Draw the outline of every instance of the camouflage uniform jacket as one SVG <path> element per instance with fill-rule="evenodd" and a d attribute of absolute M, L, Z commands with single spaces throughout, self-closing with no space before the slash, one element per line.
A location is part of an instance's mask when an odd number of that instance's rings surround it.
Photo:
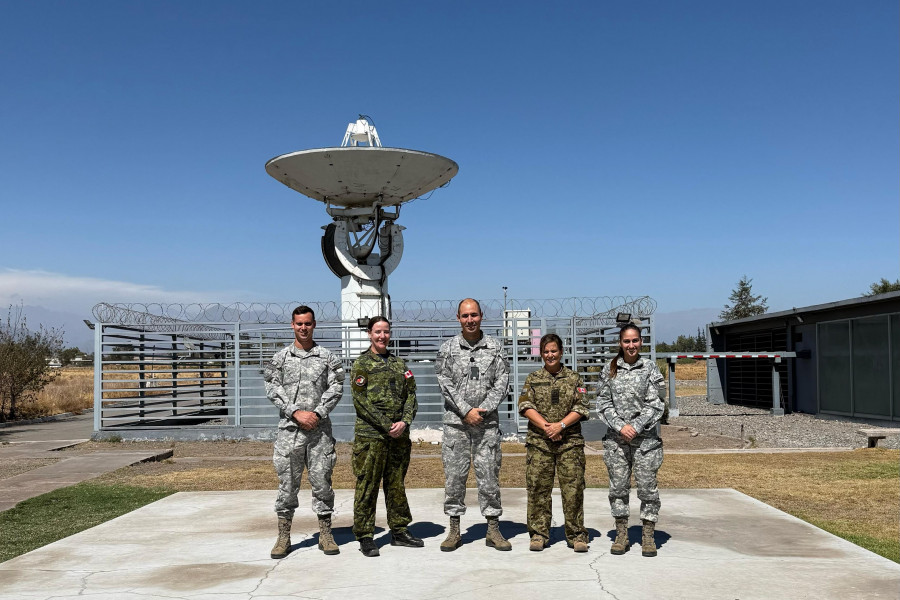
<path fill-rule="evenodd" d="M 331 351 L 316 344 L 308 351 L 297 347 L 292 343 L 276 353 L 266 366 L 264 370 L 265 391 L 268 398 L 280 411 L 279 429 L 284 429 L 298 425 L 291 417 L 296 410 L 316 412 L 320 420 L 325 420 L 341 399 L 344 380 L 344 370 L 340 361 Z"/>
<path fill-rule="evenodd" d="M 664 403 L 659 394 L 659 389 L 664 379 L 655 362 L 639 356 L 633 365 L 628 365 L 621 356 L 617 358 L 617 375 L 610 380 L 608 367 L 602 372 L 598 396 L 598 413 L 611 430 L 618 432 L 628 423 L 641 435 L 655 437 L 655 427 L 662 417 L 665 408 Z"/>
<path fill-rule="evenodd" d="M 461 333 L 442 343 L 435 364 L 435 368 L 444 403 L 443 423 L 457 425 L 463 424 L 462 418 L 473 408 L 482 408 L 488 411 L 482 414 L 483 426 L 498 426 L 499 422 L 497 412 L 498 405 L 508 396 L 509 366 L 505 352 L 500 341 L 486 334 L 477 342 L 470 345 Z"/>
<path fill-rule="evenodd" d="M 351 384 L 353 403 L 356 410 L 355 437 L 361 438 L 388 439 L 391 425 L 395 422 L 403 421 L 407 425 L 404 435 L 409 436 L 409 428 L 417 412 L 416 385 L 415 380 L 402 359 L 390 354 L 386 360 L 369 350 L 360 355 L 353 364 L 351 371 Z"/>
<path fill-rule="evenodd" d="M 581 430 L 581 420 L 589 419 L 589 408 L 586 397 L 586 392 L 582 377 L 563 365 L 555 376 L 542 368 L 528 375 L 518 402 L 518 412 L 524 416 L 525 410 L 534 409 L 549 422 L 554 423 L 560 421 L 571 412 L 577 412 L 582 419 L 562 430 L 562 439 L 558 442 L 552 441 L 546 437 L 542 429 L 529 422 L 526 445 L 532 445 L 549 452 L 560 452 L 571 447 L 584 445 L 584 439 Z"/>

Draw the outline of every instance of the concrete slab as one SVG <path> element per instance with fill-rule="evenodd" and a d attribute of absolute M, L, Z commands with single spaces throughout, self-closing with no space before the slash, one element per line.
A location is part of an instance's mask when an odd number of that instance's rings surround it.
<path fill-rule="evenodd" d="M 14 423 L 9 423 L 4 427 L 0 429 L 0 442 L 54 440 L 66 440 L 90 438 L 93 431 L 93 413 L 84 414 L 38 422 Z"/>
<path fill-rule="evenodd" d="M 653 598 L 792 599 L 896 598 L 900 585 L 900 566 L 733 490 L 662 490 L 663 516 L 657 534 L 658 558 L 643 558 L 638 547 L 621 556 L 609 555 L 612 525 L 605 488 L 587 490 L 584 508 L 593 539 L 589 553 L 577 555 L 565 546 L 560 525 L 561 505 L 558 495 L 554 497 L 555 520 L 550 547 L 540 553 L 528 552 L 525 524 L 526 496 L 524 489 L 503 490 L 505 514 L 500 527 L 513 541 L 513 551 L 500 553 L 483 545 L 484 521 L 473 511 L 463 518 L 464 546 L 451 554 L 438 551 L 446 523 L 440 488 L 408 491 L 415 519 L 411 531 L 427 541 L 424 549 L 390 547 L 383 506 L 379 506 L 377 542 L 382 546 L 381 558 L 364 558 L 352 537 L 352 490 L 337 490 L 335 532 L 342 554 L 328 557 L 317 550 L 316 519 L 308 508 L 299 510 L 294 521 L 293 552 L 280 562 L 267 558 L 275 537 L 274 491 L 180 493 L 94 528 L 0 564 L 0 599 L 172 600 L 337 598 L 490 598 L 500 596 L 522 599 L 570 598 L 617 599 Z M 640 530 L 636 517 L 629 531 L 632 542 L 639 542 Z"/>

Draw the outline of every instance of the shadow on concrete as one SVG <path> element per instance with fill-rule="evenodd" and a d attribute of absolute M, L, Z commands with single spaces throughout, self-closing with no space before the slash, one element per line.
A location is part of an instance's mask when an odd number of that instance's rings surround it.
<path fill-rule="evenodd" d="M 443 526 L 430 521 L 422 521 L 411 524 L 409 527 L 409 532 L 414 536 L 426 540 L 434 538 L 442 538 L 447 528 Z"/>

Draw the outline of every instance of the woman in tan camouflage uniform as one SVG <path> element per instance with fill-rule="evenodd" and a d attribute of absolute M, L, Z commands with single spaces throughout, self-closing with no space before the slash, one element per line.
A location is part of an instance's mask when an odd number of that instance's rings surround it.
<path fill-rule="evenodd" d="M 641 518 L 643 523 L 642 556 L 656 556 L 657 550 L 654 539 L 654 534 L 660 506 L 657 477 L 663 458 L 662 441 L 657 434 L 656 427 L 663 415 L 665 406 L 659 394 L 663 377 L 654 361 L 640 356 L 642 342 L 640 328 L 633 324 L 626 324 L 619 332 L 619 350 L 617 356 L 602 373 L 598 401 L 598 413 L 608 426 L 608 431 L 603 440 L 604 458 L 609 475 L 609 499 L 616 526 L 616 537 L 611 548 L 611 554 L 623 554 L 629 547 L 628 536 L 629 498 L 633 471 L 638 495 L 641 502 Z"/>
<path fill-rule="evenodd" d="M 528 502 L 527 523 L 531 538 L 529 550 L 540 551 L 548 545 L 551 516 L 551 497 L 555 474 L 558 475 L 565 519 L 565 534 L 568 546 L 576 552 L 588 552 L 588 534 L 584 526 L 583 500 L 585 483 L 585 465 L 584 442 L 580 422 L 588 418 L 589 408 L 585 397 L 586 393 L 581 376 L 561 364 L 562 341 L 557 334 L 546 334 L 540 340 L 540 351 L 545 367 L 528 375 L 518 405 L 519 412 L 530 421 L 526 441 L 526 481 Z"/>
<path fill-rule="evenodd" d="M 383 484 L 388 525 L 391 531 L 391 546 L 423 547 L 423 541 L 411 535 L 407 528 L 412 518 L 405 490 L 405 478 L 409 466 L 411 449 L 409 428 L 417 412 L 416 387 L 412 373 L 403 361 L 389 352 L 387 346 L 390 339 L 390 323 L 386 318 L 379 316 L 370 319 L 367 328 L 371 346 L 354 362 L 351 372 L 352 399 L 356 411 L 355 434 L 353 445 L 352 466 L 356 479 L 353 531 L 360 544 L 360 551 L 367 557 L 379 556 L 379 550 L 373 539 L 376 505 L 379 489 Z"/>

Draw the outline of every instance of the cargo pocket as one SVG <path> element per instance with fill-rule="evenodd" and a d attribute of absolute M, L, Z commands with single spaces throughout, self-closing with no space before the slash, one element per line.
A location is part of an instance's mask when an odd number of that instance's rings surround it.
<path fill-rule="evenodd" d="M 353 445 L 352 458 L 351 462 L 354 475 L 358 478 L 362 477 L 365 471 L 365 463 L 368 455 L 369 447 L 369 443 L 359 443 Z"/>
<path fill-rule="evenodd" d="M 642 440 L 639 447 L 639 451 L 643 456 L 644 461 L 651 470 L 658 470 L 662 463 L 663 455 L 662 440 L 658 438 L 647 438 Z"/>

